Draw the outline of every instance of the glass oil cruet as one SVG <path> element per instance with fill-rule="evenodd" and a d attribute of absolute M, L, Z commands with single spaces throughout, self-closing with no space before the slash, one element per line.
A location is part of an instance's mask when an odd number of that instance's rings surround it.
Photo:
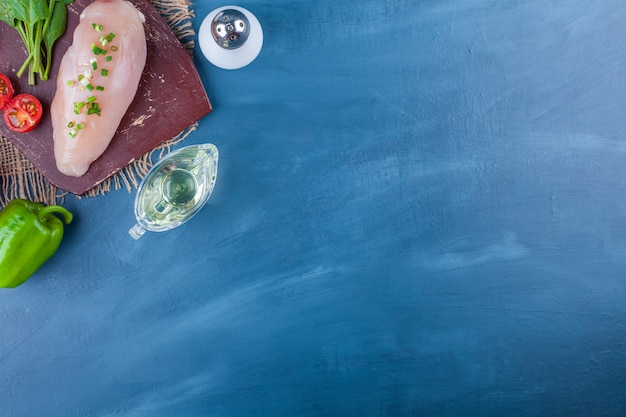
<path fill-rule="evenodd" d="M 129 231 L 131 237 L 138 239 L 147 231 L 160 232 L 169 230 L 179 226 L 193 217 L 204 205 L 210 196 L 216 182 L 218 162 L 218 150 L 214 144 L 188 145 L 170 153 L 154 165 L 142 181 L 137 191 L 134 207 L 135 215 L 137 222 Z"/>

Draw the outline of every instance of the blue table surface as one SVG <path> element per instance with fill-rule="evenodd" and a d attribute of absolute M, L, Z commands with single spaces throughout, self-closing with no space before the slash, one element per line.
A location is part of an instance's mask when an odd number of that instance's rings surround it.
<path fill-rule="evenodd" d="M 68 196 L 64 204 L 76 215 L 57 254 L 20 288 L 0 291 L 0 416 L 595 416 L 626 416 L 626 37 L 626 7 L 622 1 L 545 0 L 330 1 L 250 0 L 239 4 L 256 14 L 265 32 L 264 48 L 255 62 L 237 71 L 221 70 L 208 62 L 197 47 L 194 58 L 215 109 L 183 144 L 213 142 L 220 150 L 219 178 L 209 204 L 187 224 L 168 233 L 149 233 L 137 242 L 129 238 L 135 193 L 119 190 L 89 200 Z M 194 29 L 207 14 L 223 3 L 196 1 Z"/>

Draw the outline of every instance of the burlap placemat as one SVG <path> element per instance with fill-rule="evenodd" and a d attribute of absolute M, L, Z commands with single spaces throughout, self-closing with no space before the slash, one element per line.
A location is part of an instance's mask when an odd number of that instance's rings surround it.
<path fill-rule="evenodd" d="M 47 204 L 60 204 L 67 194 L 52 184 L 16 149 L 8 139 L 0 134 L 0 206 L 4 207 L 11 199 L 22 198 Z M 102 195 L 111 190 L 126 188 L 129 192 L 136 188 L 153 164 L 153 158 L 159 159 L 169 150 L 171 146 L 181 141 L 197 128 L 197 122 L 175 137 L 170 139 L 155 149 L 136 160 L 113 176 L 87 192 L 83 197 L 91 197 Z M 169 25 L 183 46 L 191 53 L 194 47 L 194 38 L 195 32 L 191 25 L 194 14 L 191 0 L 149 0 Z"/>

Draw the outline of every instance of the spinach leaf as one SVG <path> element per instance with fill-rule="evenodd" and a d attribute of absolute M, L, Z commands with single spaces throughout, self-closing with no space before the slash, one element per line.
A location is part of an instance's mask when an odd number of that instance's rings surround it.
<path fill-rule="evenodd" d="M 16 19 L 24 22 L 25 26 L 32 28 L 37 22 L 45 20 L 48 16 L 49 7 L 47 1 L 35 0 L 15 0 L 12 2 L 13 6 L 13 14 Z"/>
<path fill-rule="evenodd" d="M 44 80 L 48 79 L 52 60 L 53 45 L 65 31 L 67 26 L 67 5 L 73 2 L 73 0 L 0 0 L 0 19 L 16 29 L 19 33 L 27 50 L 28 54 L 22 66 L 17 73 L 19 78 L 28 67 L 29 71 L 28 80 L 30 85 L 35 85 L 35 74 L 39 74 L 40 79 Z"/>
<path fill-rule="evenodd" d="M 46 65 L 42 79 L 48 79 L 51 66 L 52 48 L 54 44 L 64 33 L 66 29 L 68 12 L 65 4 L 57 1 L 54 5 L 49 24 L 43 38 L 46 50 Z"/>
<path fill-rule="evenodd" d="M 7 1 L 0 1 L 0 20 L 4 21 L 10 25 L 10 26 L 15 27 L 16 21 L 11 2 Z"/>

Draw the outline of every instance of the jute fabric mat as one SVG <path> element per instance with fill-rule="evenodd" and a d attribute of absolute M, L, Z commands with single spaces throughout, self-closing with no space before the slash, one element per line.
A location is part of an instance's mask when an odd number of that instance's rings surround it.
<path fill-rule="evenodd" d="M 4 207 L 10 200 L 21 198 L 52 205 L 61 203 L 67 194 L 49 182 L 12 144 L 8 139 L 0 134 L 0 206 Z M 93 197 L 105 194 L 110 191 L 125 188 L 130 192 L 137 187 L 154 163 L 154 159 L 159 159 L 169 150 L 171 146 L 183 140 L 198 127 L 196 122 L 176 136 L 168 140 L 152 151 L 142 156 L 114 175 L 89 191 L 81 197 Z M 150 0 L 156 9 L 166 21 L 183 46 L 191 53 L 195 45 L 194 38 L 195 32 L 191 25 L 194 14 L 191 0 Z"/>

